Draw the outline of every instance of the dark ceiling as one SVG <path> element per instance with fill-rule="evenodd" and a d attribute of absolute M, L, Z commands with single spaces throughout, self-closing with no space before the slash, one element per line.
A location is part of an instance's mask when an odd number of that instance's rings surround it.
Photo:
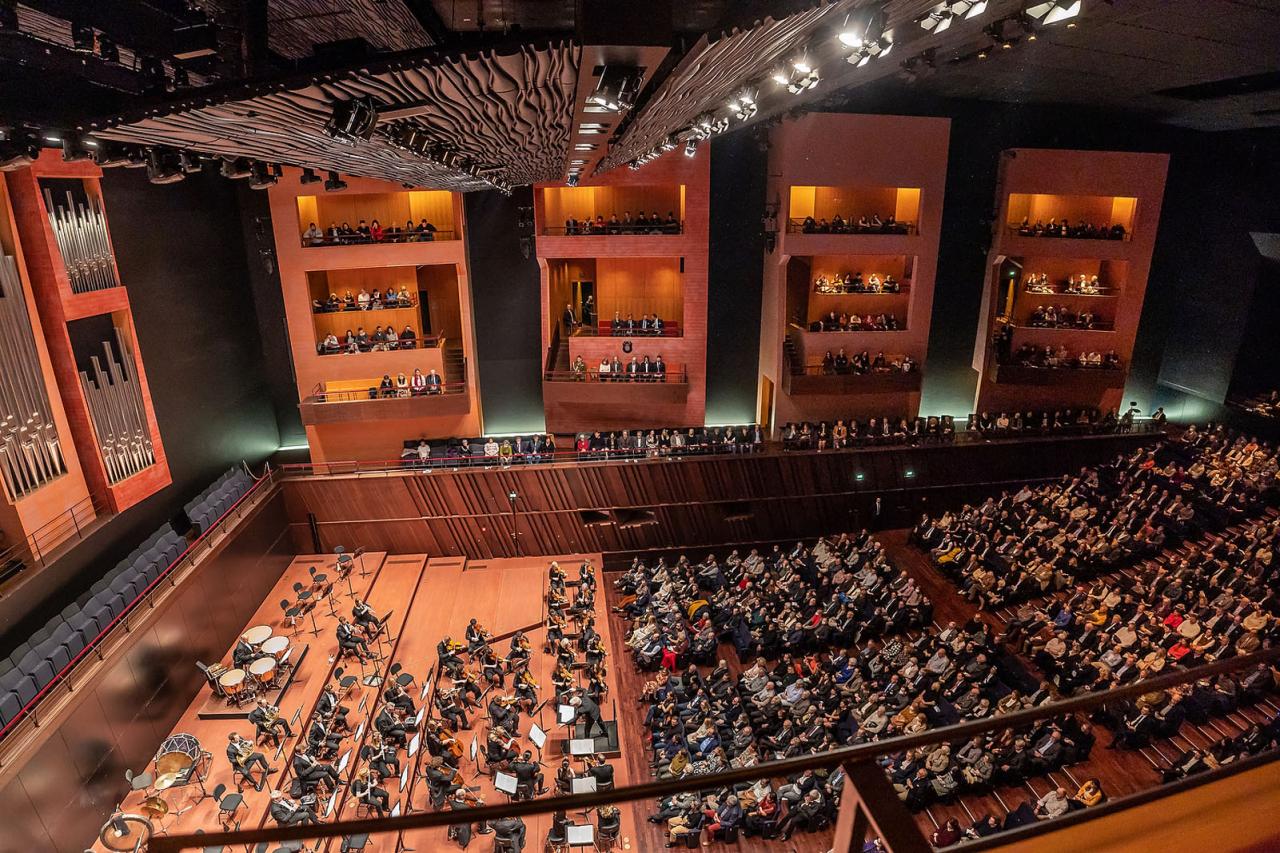
<path fill-rule="evenodd" d="M 331 103 L 363 88 L 413 114 L 393 128 L 417 127 L 434 143 L 466 153 L 470 174 L 419 166 L 383 149 L 368 152 L 372 175 L 401 180 L 434 180 L 456 189 L 484 185 L 478 170 L 508 186 L 532 178 L 556 178 L 583 108 L 603 44 L 659 46 L 661 62 L 648 67 L 638 106 L 616 123 L 587 171 L 630 163 L 723 106 L 745 86 L 760 90 L 756 123 L 798 108 L 819 108 L 855 88 L 908 81 L 922 92 L 952 98 L 1094 105 L 1205 131 L 1280 126 L 1280 0 L 1086 0 L 1074 27 L 1039 28 L 1034 39 L 1012 22 L 1032 0 L 989 0 L 982 15 L 955 23 L 945 34 L 927 33 L 915 23 L 943 0 L 110 0 L 0 0 L 0 127 L 75 128 L 96 120 L 120 139 L 227 155 L 238 144 L 227 117 L 246 116 L 271 143 L 240 154 L 300 165 L 357 164 L 362 156 L 324 159 L 309 147 Z M 894 55 L 855 67 L 835 37 L 847 16 L 883 8 Z M 794 96 L 767 80 L 773 67 L 801 50 L 820 66 L 821 85 Z M 559 109 L 537 132 L 503 142 L 504 109 L 532 122 L 531 108 Z M 476 123 L 477 140 L 466 140 L 468 123 L 451 115 L 450 96 L 492 106 Z M 377 70 L 401 59 L 405 84 L 389 93 Z M 645 17 L 641 36 L 599 23 L 639 12 Z M 437 82 L 451 72 L 467 65 L 465 87 L 451 90 Z M 267 98 L 290 103 L 275 117 L 259 108 Z M 76 51 L 75 29 L 92 40 L 95 50 Z M 526 65 L 512 77 L 508 58 L 523 51 Z M 6 7 L 17 11 L 18 31 L 4 25 Z M 290 126 L 296 109 L 305 112 L 311 125 Z M 577 79 L 554 70 L 581 65 Z M 1009 50 L 997 46 L 1002 32 L 1008 35 Z M 103 58 L 104 42 L 116 50 Z M 286 158 L 293 139 L 297 156 Z"/>

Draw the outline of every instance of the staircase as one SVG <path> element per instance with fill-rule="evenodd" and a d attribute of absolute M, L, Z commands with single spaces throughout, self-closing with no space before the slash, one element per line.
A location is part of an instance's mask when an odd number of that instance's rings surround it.
<path fill-rule="evenodd" d="M 460 343 L 447 343 L 442 353 L 444 373 L 444 380 L 450 392 L 455 390 L 460 391 L 464 388 L 467 379 L 466 372 L 466 361 Z"/>
<path fill-rule="evenodd" d="M 803 362 L 799 356 L 794 342 L 790 334 L 785 336 L 783 344 L 784 354 L 784 366 L 789 373 L 794 374 L 803 374 Z"/>

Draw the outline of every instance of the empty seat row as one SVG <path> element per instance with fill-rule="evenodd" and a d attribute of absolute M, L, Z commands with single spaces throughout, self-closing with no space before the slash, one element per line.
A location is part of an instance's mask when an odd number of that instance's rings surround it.
<path fill-rule="evenodd" d="M 0 663 L 0 727 L 7 726 L 61 672 L 104 632 L 178 560 L 188 547 L 188 540 L 166 523 L 97 581 L 76 601 L 52 618 Z M 203 532 L 252 487 L 254 480 L 243 468 L 233 468 L 187 507 L 188 513 Z"/>

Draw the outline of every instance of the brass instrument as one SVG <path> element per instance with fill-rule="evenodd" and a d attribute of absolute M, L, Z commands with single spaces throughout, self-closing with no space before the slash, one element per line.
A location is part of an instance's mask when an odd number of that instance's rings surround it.
<path fill-rule="evenodd" d="M 263 721 L 263 725 L 269 727 L 273 725 L 280 717 L 280 710 L 278 706 L 263 702 L 259 702 L 258 706 L 265 714 Z"/>
<path fill-rule="evenodd" d="M 237 753 L 237 765 L 243 768 L 244 764 L 250 757 L 253 752 L 254 748 L 253 744 L 246 740 L 241 740 L 234 745 Z"/>

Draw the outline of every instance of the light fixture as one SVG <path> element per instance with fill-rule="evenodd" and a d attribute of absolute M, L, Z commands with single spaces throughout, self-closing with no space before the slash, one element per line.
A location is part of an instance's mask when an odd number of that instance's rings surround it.
<path fill-rule="evenodd" d="M 368 141 L 372 136 L 377 125 L 378 115 L 372 96 L 365 97 L 336 102 L 333 106 L 331 117 L 324 127 L 324 133 L 339 142 L 346 144 L 354 144 L 360 141 Z"/>
<path fill-rule="evenodd" d="M 587 103 L 610 112 L 624 112 L 633 108 L 643 76 L 640 70 L 634 66 L 606 65 L 600 68 L 599 77 L 596 88 L 586 99 Z"/>
<path fill-rule="evenodd" d="M 252 189 L 259 190 L 267 189 L 273 186 L 277 183 L 277 177 L 273 172 L 269 164 L 261 162 L 257 162 L 253 165 L 252 172 L 252 177 L 249 184 Z"/>
<path fill-rule="evenodd" d="M 300 179 L 300 183 L 306 185 L 320 182 L 321 178 L 316 174 L 313 168 L 307 167 L 303 167 Z"/>
<path fill-rule="evenodd" d="M 1082 9 L 1082 0 L 1044 0 L 1044 2 L 1033 2 L 1024 9 L 1026 14 L 1046 26 L 1069 20 L 1078 16 Z"/>
<path fill-rule="evenodd" d="M 684 155 L 691 158 L 696 156 L 699 143 L 699 139 L 691 137 L 686 140 L 684 148 Z"/>
<path fill-rule="evenodd" d="M 342 180 L 338 172 L 329 170 L 327 179 L 324 184 L 325 190 L 329 192 L 339 192 L 345 190 L 348 186 L 346 182 Z"/>
<path fill-rule="evenodd" d="M 954 13 L 944 6 L 943 8 L 932 11 L 924 17 L 920 19 L 919 24 L 926 31 L 936 35 L 944 32 L 949 29 L 954 19 Z"/>
<path fill-rule="evenodd" d="M 250 162 L 244 158 L 223 159 L 219 170 L 221 175 L 226 178 L 234 180 L 249 178 L 252 176 L 252 170 Z"/>
<path fill-rule="evenodd" d="M 46 133 L 43 138 L 45 142 L 57 145 L 62 145 L 63 141 L 62 137 L 56 134 L 50 133 Z"/>
<path fill-rule="evenodd" d="M 164 65 L 162 61 L 154 57 L 143 57 L 140 62 L 144 93 L 149 94 L 155 94 L 165 91 L 168 82 Z"/>
<path fill-rule="evenodd" d="M 115 42 L 104 33 L 98 36 L 98 45 L 97 43 L 98 54 L 102 61 L 112 63 L 118 63 L 120 60 L 119 49 Z"/>
<path fill-rule="evenodd" d="M 578 151 L 587 152 L 596 150 L 599 147 L 593 143 L 576 143 L 573 150 Z"/>
<path fill-rule="evenodd" d="M 97 149 L 94 158 L 95 163 L 102 168 L 109 168 L 123 166 L 127 164 L 127 154 L 125 148 L 117 144 L 104 144 Z"/>
<path fill-rule="evenodd" d="M 979 50 L 977 54 L 977 59 L 982 60 L 987 59 L 988 55 L 988 48 L 983 47 Z"/>
<path fill-rule="evenodd" d="M 668 135 L 659 146 L 660 150 L 663 152 L 668 152 L 674 150 L 678 145 L 678 138 L 673 135 Z"/>
<path fill-rule="evenodd" d="M 186 68 L 180 65 L 175 65 L 173 80 L 173 85 L 175 89 L 188 88 L 190 85 L 189 73 Z"/>
<path fill-rule="evenodd" d="M 793 94 L 798 94 L 817 85 L 820 79 L 817 68 L 803 55 L 789 63 L 774 70 L 771 74 L 771 78 L 780 85 L 784 86 Z"/>
<path fill-rule="evenodd" d="M 951 0 L 949 6 L 952 12 L 958 16 L 962 16 L 967 20 L 975 18 L 984 13 L 987 7 L 987 0 Z"/>
<path fill-rule="evenodd" d="M 75 162 L 93 159 L 91 153 L 86 146 L 85 140 L 75 134 L 70 133 L 63 135 L 62 144 L 62 158 L 64 162 Z"/>
<path fill-rule="evenodd" d="M 94 53 L 95 35 L 94 29 L 91 25 L 78 21 L 71 21 L 72 50 L 81 53 Z"/>
<path fill-rule="evenodd" d="M 838 40 L 848 48 L 859 49 L 869 42 L 879 39 L 883 33 L 886 25 L 886 16 L 883 4 L 854 11 L 849 14 L 837 34 Z"/>
<path fill-rule="evenodd" d="M 741 121 L 746 121 L 753 117 L 758 110 L 754 90 L 746 89 L 730 100 L 728 106 L 734 117 Z"/>
<path fill-rule="evenodd" d="M 186 151 L 179 152 L 179 164 L 182 171 L 187 174 L 195 174 L 203 171 L 203 164 L 198 155 L 192 152 Z"/>
<path fill-rule="evenodd" d="M 39 157 L 42 146 L 40 140 L 32 134 L 26 132 L 10 133 L 0 144 L 0 171 L 9 171 L 29 166 Z"/>
<path fill-rule="evenodd" d="M 147 155 L 145 149 L 135 147 L 127 150 L 124 167 L 130 169 L 145 168 L 147 164 Z"/>
<path fill-rule="evenodd" d="M 146 162 L 146 170 L 148 181 L 153 184 L 170 184 L 182 181 L 185 177 L 177 158 L 176 154 L 157 148 L 152 148 L 147 151 Z"/>

